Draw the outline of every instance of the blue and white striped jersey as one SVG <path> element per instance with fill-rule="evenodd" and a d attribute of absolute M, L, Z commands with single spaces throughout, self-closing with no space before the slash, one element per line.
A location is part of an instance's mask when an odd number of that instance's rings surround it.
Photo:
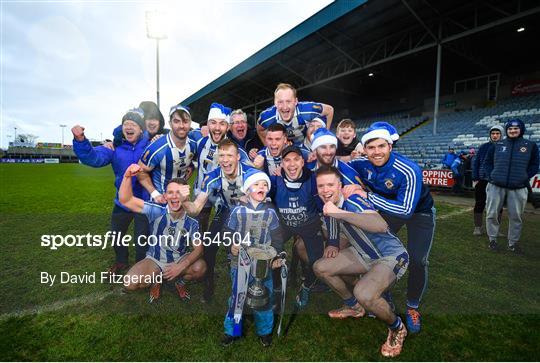
<path fill-rule="evenodd" d="M 366 157 L 361 157 L 353 160 L 348 163 L 359 174 L 362 181 L 373 193 L 368 193 L 368 198 L 378 210 L 402 218 L 409 218 L 415 213 L 430 213 L 433 206 L 433 200 L 428 188 L 424 185 L 423 181 L 422 170 L 416 163 L 397 153 L 391 151 L 389 159 L 386 164 L 381 167 L 375 167 Z"/>
<path fill-rule="evenodd" d="M 348 164 L 336 158 L 335 158 L 332 166 L 336 167 L 340 171 L 341 175 L 341 181 L 343 185 L 356 184 L 361 184 L 360 174 Z M 317 160 L 313 161 L 308 163 L 307 162 L 306 167 L 312 171 L 315 172 L 320 166 Z"/>
<path fill-rule="evenodd" d="M 382 257 L 397 256 L 406 253 L 406 249 L 397 237 L 388 231 L 384 233 L 373 233 L 364 231 L 358 227 L 347 222 L 333 218 L 324 216 L 324 219 L 327 226 L 328 230 L 336 230 L 340 233 L 344 233 L 349 242 L 366 261 L 375 260 Z M 342 197 L 337 206 L 346 211 L 360 214 L 369 210 L 374 210 L 373 205 L 367 199 L 355 194 L 346 200 Z M 334 225 L 338 223 L 338 228 Z"/>
<path fill-rule="evenodd" d="M 267 203 L 261 203 L 255 208 L 249 203 L 246 205 L 240 205 L 233 208 L 231 212 L 227 226 L 231 231 L 239 232 L 244 239 L 248 234 L 251 245 L 270 245 L 272 241 L 271 232 L 279 228 L 279 219 L 274 209 Z"/>
<path fill-rule="evenodd" d="M 250 169 L 255 169 L 241 162 L 238 164 L 237 177 L 232 181 L 227 178 L 220 167 L 217 168 L 205 175 L 201 183 L 201 187 L 200 192 L 208 194 L 209 200 L 219 206 L 220 210 L 229 210 L 240 203 L 240 199 L 239 198 L 245 195 L 241 189 L 246 177 L 247 179 L 246 172 Z"/>
<path fill-rule="evenodd" d="M 199 225 L 197 221 L 184 213 L 182 217 L 176 220 L 173 219 L 167 208 L 150 202 L 145 202 L 142 213 L 146 215 L 149 221 L 150 231 L 148 242 L 149 247 L 146 254 L 164 263 L 170 263 L 178 261 L 184 255 L 188 252 L 188 241 L 192 239 L 195 232 L 199 232 Z M 185 236 L 189 233 L 189 239 Z M 156 239 L 150 237 L 155 235 Z"/>
<path fill-rule="evenodd" d="M 316 117 L 322 117 L 322 113 L 323 107 L 321 103 L 313 102 L 298 102 L 293 118 L 288 122 L 282 120 L 277 110 L 276 106 L 269 107 L 261 113 L 257 122 L 262 127 L 266 129 L 271 125 L 277 123 L 282 124 L 286 128 L 289 140 L 293 142 L 296 146 L 301 146 L 306 136 L 307 127 L 307 123 Z"/>
<path fill-rule="evenodd" d="M 197 178 L 194 185 L 195 193 L 200 193 L 202 182 L 205 175 L 216 169 L 219 165 L 217 154 L 218 150 L 218 144 L 214 142 L 210 136 L 206 136 L 197 142 Z M 245 150 L 239 147 L 240 159 L 241 162 L 249 161 L 249 157 Z"/>
<path fill-rule="evenodd" d="M 183 149 L 177 148 L 171 138 L 170 133 L 158 139 L 147 147 L 141 158 L 142 163 L 152 169 L 151 176 L 154 187 L 162 194 L 165 192 L 168 181 L 175 177 L 185 178 L 188 168 L 192 163 L 196 156 L 196 142 L 187 137 L 186 143 Z"/>

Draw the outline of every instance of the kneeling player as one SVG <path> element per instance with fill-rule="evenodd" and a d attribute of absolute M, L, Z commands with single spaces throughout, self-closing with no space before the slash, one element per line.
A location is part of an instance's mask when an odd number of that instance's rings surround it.
<path fill-rule="evenodd" d="M 164 196 L 167 203 L 167 207 L 147 202 L 133 196 L 132 189 L 132 178 L 142 170 L 138 164 L 132 164 L 126 171 L 119 190 L 119 198 L 121 203 L 132 211 L 145 214 L 150 222 L 150 237 L 154 235 L 156 243 L 150 244 L 145 258 L 137 263 L 128 271 L 126 275 L 151 276 L 162 274 L 168 280 L 175 280 L 175 288 L 181 300 L 189 300 L 190 296 L 185 285 L 185 280 L 200 280 L 206 272 L 206 265 L 203 258 L 203 247 L 199 241 L 194 239 L 194 234 L 199 232 L 198 222 L 187 215 L 181 206 L 182 200 L 180 189 L 181 185 L 186 185 L 185 180 L 178 178 L 171 179 L 167 185 Z M 150 290 L 150 303 L 159 298 L 161 283 L 153 283 Z M 129 283 L 124 286 L 126 290 L 134 290 L 147 287 L 151 284 L 145 282 Z M 193 245 L 193 252 L 188 252 L 189 242 Z M 140 277 L 139 281 L 145 281 Z M 130 281 L 135 279 L 126 279 Z"/>
<path fill-rule="evenodd" d="M 269 177 L 263 172 L 252 169 L 247 174 L 242 188 L 248 199 L 247 205 L 235 207 L 231 212 L 229 221 L 226 229 L 233 234 L 240 233 L 242 240 L 248 237 L 252 246 L 272 245 L 279 254 L 283 248 L 283 242 L 279 232 L 279 222 L 277 214 L 265 200 L 270 187 Z M 253 279 L 251 275 L 248 280 L 238 278 L 238 264 L 240 244 L 232 244 L 231 251 L 231 267 L 230 274 L 232 282 L 232 288 L 228 311 L 224 321 L 224 329 L 225 335 L 222 341 L 223 347 L 242 337 L 242 324 L 241 313 L 243 300 L 247 286 L 247 282 Z M 257 336 L 260 337 L 261 344 L 266 347 L 271 345 L 274 318 L 272 306 L 272 298 L 267 307 L 262 310 L 253 310 Z M 269 296 L 273 296 L 272 272 L 262 282 L 268 290 Z M 281 267 L 281 260 L 275 259 L 272 265 L 273 269 Z"/>
<path fill-rule="evenodd" d="M 389 232 L 387 224 L 367 200 L 355 194 L 345 201 L 341 191 L 340 173 L 335 167 L 321 167 L 316 173 L 318 194 L 324 203 L 323 211 L 329 229 L 337 226 L 338 231 L 346 236 L 351 246 L 340 251 L 337 245 L 333 247 L 336 251 L 335 257 L 321 259 L 314 264 L 314 273 L 328 284 L 343 300 L 344 307 L 328 312 L 331 318 L 362 317 L 367 309 L 378 318 L 388 324 L 389 330 L 387 340 L 380 349 L 383 356 L 394 357 L 400 354 L 407 331 L 399 316 L 395 315 L 388 303 L 382 296 L 406 271 L 409 259 L 408 253 L 398 238 Z M 346 283 L 347 279 L 359 277 L 353 284 L 354 288 L 352 293 Z"/>

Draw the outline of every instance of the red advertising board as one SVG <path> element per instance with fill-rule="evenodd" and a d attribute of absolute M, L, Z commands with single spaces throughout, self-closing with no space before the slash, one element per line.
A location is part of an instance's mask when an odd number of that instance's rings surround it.
<path fill-rule="evenodd" d="M 535 176 L 530 179 L 530 183 L 533 193 L 540 193 L 540 174 L 536 174 Z"/>
<path fill-rule="evenodd" d="M 514 85 L 511 91 L 512 95 L 520 95 L 527 94 L 536 93 L 540 92 L 540 80 L 527 80 L 521 82 Z"/>
<path fill-rule="evenodd" d="M 452 170 L 447 170 L 442 169 L 438 170 L 423 170 L 423 180 L 424 184 L 432 186 L 445 187 L 452 187 L 454 183 Z"/>

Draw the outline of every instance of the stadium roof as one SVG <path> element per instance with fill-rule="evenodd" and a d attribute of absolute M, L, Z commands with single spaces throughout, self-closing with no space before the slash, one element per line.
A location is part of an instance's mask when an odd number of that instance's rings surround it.
<path fill-rule="evenodd" d="M 505 42 L 513 42 L 499 33 L 495 33 L 498 38 L 476 39 L 476 44 L 466 44 L 463 39 L 474 39 L 474 35 L 517 21 L 528 21 L 533 28 L 539 20 L 540 8 L 537 0 L 490 0 L 479 2 L 464 0 L 445 1 L 441 0 L 337 0 L 271 43 L 186 99 L 181 103 L 191 107 L 196 120 L 203 120 L 211 102 L 219 102 L 255 114 L 272 103 L 274 86 L 280 82 L 291 83 L 300 90 L 311 90 L 315 87 L 338 93 L 357 95 L 358 74 L 367 72 L 383 64 L 406 58 L 423 51 L 436 49 L 439 42 L 447 49 L 472 63 L 482 63 L 474 49 L 490 42 L 496 48 Z M 503 58 L 510 56 L 503 51 L 496 57 Z M 416 60 L 406 66 L 414 68 Z"/>

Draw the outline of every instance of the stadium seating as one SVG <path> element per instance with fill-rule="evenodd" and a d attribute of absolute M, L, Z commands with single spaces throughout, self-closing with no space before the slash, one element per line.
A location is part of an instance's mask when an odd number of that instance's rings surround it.
<path fill-rule="evenodd" d="M 418 162 L 424 168 L 441 168 L 440 161 L 451 145 L 457 151 L 466 150 L 471 146 L 477 147 L 488 141 L 488 131 L 491 126 L 498 124 L 504 124 L 508 119 L 519 118 L 525 123 L 526 133 L 524 137 L 533 141 L 540 145 L 540 94 L 509 98 L 502 100 L 492 107 L 482 108 L 469 111 L 447 113 L 439 115 L 437 127 L 437 135 L 433 135 L 433 125 L 431 121 L 424 124 L 401 137 L 396 146 L 395 150 Z M 401 133 L 399 126 L 397 131 Z"/>
<path fill-rule="evenodd" d="M 409 113 L 405 112 L 401 112 L 399 113 L 386 114 L 362 118 L 354 121 L 357 127 L 356 130 L 357 134 L 362 134 L 373 122 L 380 121 L 385 121 L 391 123 L 397 130 L 399 134 L 404 133 L 425 121 L 429 118 L 424 116 L 411 117 Z"/>

